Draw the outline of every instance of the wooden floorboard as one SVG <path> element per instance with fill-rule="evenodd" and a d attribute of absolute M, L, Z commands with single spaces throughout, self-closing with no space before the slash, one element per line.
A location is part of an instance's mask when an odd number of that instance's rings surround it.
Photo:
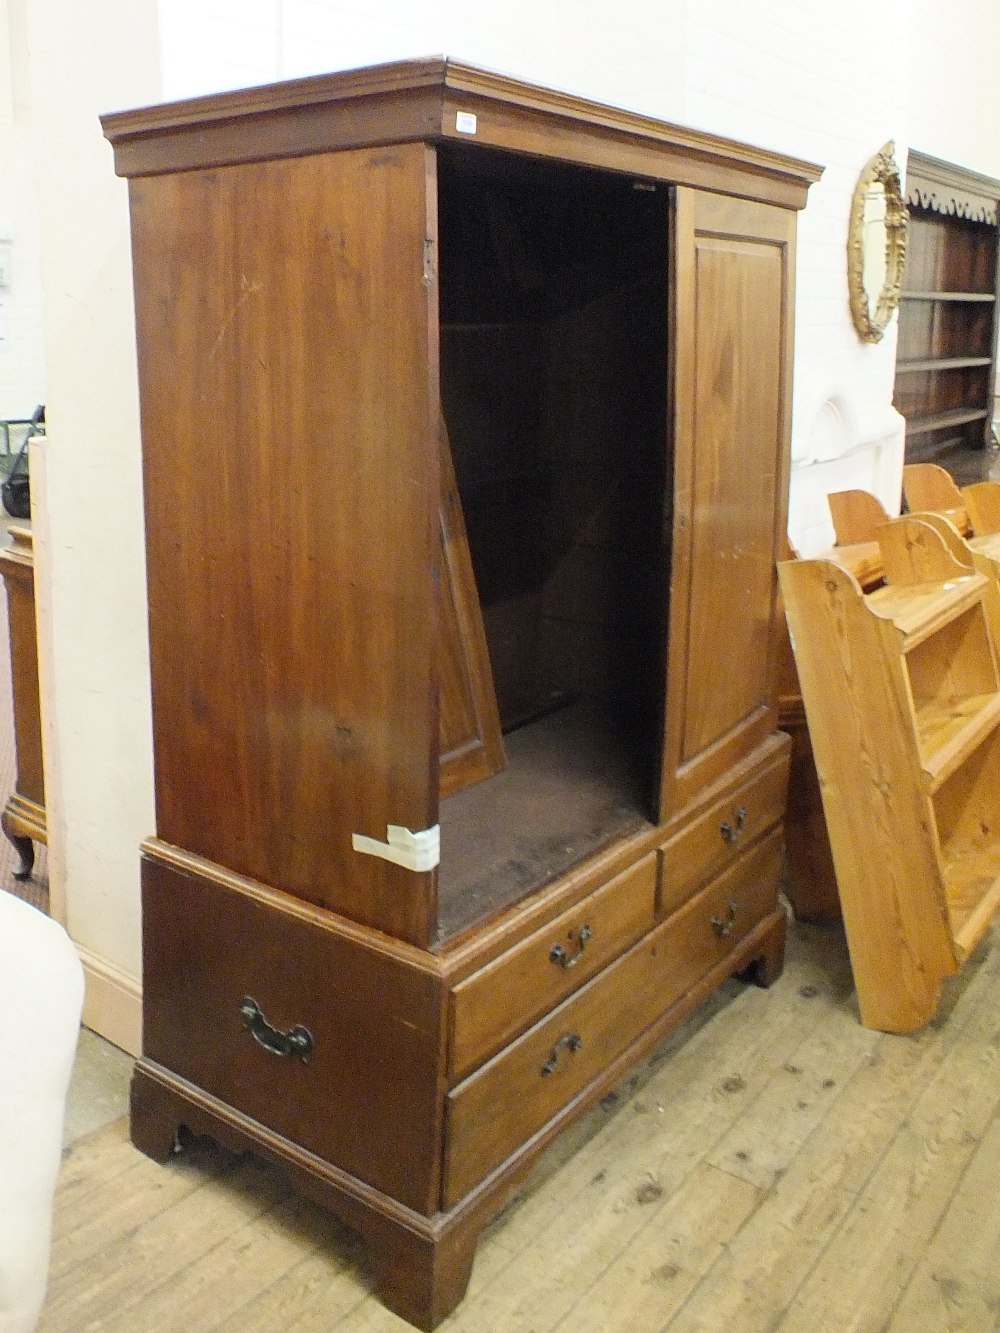
<path fill-rule="evenodd" d="M 1000 1324 L 1000 1286 L 997 1275 L 1000 1246 L 1000 1191 L 996 1175 L 1000 1158 L 1000 1120 L 995 1116 L 973 1155 L 956 1188 L 936 1234 L 918 1260 L 909 1281 L 887 1327 L 890 1331 L 916 1328 L 918 1318 L 937 1330 L 995 1330 Z"/>
<path fill-rule="evenodd" d="M 995 926 L 958 976 L 947 982 L 938 1017 L 917 1035 L 888 1037 L 860 1027 L 842 932 L 794 925 L 785 974 L 769 992 L 730 982 L 636 1072 L 549 1149 L 519 1196 L 482 1237 L 468 1298 L 442 1327 L 450 1333 L 661 1333 L 889 1331 L 893 1333 L 1000 1329 L 1000 928 Z M 64 1163 L 55 1215 L 51 1285 L 38 1333 L 329 1333 L 388 1333 L 408 1328 L 373 1296 L 363 1245 L 336 1221 L 290 1191 L 271 1169 L 203 1145 L 161 1167 L 133 1152 L 123 1120 L 75 1145 Z"/>

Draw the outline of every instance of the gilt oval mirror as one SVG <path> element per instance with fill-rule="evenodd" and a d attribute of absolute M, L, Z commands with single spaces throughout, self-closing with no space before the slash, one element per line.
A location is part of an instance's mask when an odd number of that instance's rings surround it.
<path fill-rule="evenodd" d="M 865 341 L 875 343 L 881 339 L 898 304 L 905 260 L 908 212 L 903 197 L 899 170 L 894 158 L 894 144 L 890 141 L 867 162 L 860 175 L 853 195 L 848 236 L 848 282 L 851 312 L 857 332 Z"/>

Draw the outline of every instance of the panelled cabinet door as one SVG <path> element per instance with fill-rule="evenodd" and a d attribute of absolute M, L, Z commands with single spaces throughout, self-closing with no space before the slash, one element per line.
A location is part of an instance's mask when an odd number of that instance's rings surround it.
<path fill-rule="evenodd" d="M 435 874 L 356 850 L 354 835 L 384 844 L 390 824 L 420 835 L 437 824 L 437 711 L 433 680 L 436 574 L 440 562 L 436 318 L 425 256 L 435 237 L 433 162 L 422 144 L 232 165 L 130 181 L 146 492 L 158 836 L 226 867 L 421 945 L 434 935 Z"/>
<path fill-rule="evenodd" d="M 678 188 L 674 218 L 675 279 L 673 304 L 675 485 L 666 722 L 660 813 L 667 815 L 747 753 L 773 729 L 774 622 L 777 543 L 786 525 L 795 213 L 777 207 Z"/>

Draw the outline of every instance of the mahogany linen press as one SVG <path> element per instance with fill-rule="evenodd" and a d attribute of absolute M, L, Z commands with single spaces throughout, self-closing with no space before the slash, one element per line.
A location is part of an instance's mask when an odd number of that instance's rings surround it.
<path fill-rule="evenodd" d="M 143 447 L 157 832 L 143 847 L 144 1048 L 132 1086 L 132 1138 L 147 1154 L 167 1158 L 181 1126 L 270 1159 L 367 1239 L 383 1302 L 420 1328 L 433 1328 L 463 1297 L 478 1237 L 548 1144 L 731 974 L 750 971 L 765 985 L 781 970 L 786 917 L 777 897 L 788 759 L 774 709 L 776 553 L 786 522 L 796 216 L 818 167 L 434 57 L 105 116 L 117 171 L 129 181 Z"/>

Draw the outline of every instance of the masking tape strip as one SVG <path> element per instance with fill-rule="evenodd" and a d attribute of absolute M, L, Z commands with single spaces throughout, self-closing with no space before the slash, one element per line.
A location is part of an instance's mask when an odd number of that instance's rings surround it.
<path fill-rule="evenodd" d="M 440 825 L 414 833 L 402 826 L 387 825 L 387 838 L 385 842 L 359 834 L 352 834 L 352 846 L 355 851 L 376 856 L 414 871 L 425 872 L 437 867 L 440 860 Z"/>

